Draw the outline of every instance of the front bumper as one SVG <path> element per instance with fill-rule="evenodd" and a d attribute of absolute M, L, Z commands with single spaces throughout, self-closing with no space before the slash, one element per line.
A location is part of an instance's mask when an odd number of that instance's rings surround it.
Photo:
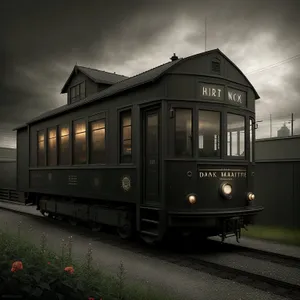
<path fill-rule="evenodd" d="M 168 211 L 168 226 L 173 227 L 183 226 L 184 227 L 197 227 L 212 228 L 218 226 L 220 220 L 234 217 L 238 217 L 244 220 L 244 223 L 248 223 L 252 221 L 253 217 L 264 209 L 262 206 L 249 206 L 245 207 L 228 209 L 201 210 L 195 211 Z"/>

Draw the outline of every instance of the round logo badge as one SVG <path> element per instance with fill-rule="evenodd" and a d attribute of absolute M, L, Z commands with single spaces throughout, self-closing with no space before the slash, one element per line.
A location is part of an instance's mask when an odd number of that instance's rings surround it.
<path fill-rule="evenodd" d="M 129 176 L 125 176 L 123 177 L 121 183 L 122 181 L 122 187 L 124 191 L 129 191 L 131 187 L 131 180 Z"/>

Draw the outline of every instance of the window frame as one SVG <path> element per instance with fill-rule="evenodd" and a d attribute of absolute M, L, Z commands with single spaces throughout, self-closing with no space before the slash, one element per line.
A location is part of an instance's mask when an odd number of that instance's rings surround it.
<path fill-rule="evenodd" d="M 172 110 L 174 111 L 174 115 L 173 120 L 174 120 L 172 128 L 173 130 L 173 143 L 172 148 L 173 156 L 178 159 L 190 159 L 194 158 L 195 154 L 195 107 L 192 105 L 185 106 L 181 105 L 179 106 L 175 105 L 173 106 L 172 104 Z M 190 155 L 180 155 L 176 154 L 176 136 L 177 132 L 176 127 L 176 111 L 178 111 L 179 110 L 189 110 L 191 114 L 191 136 L 190 140 L 191 142 L 190 151 L 191 151 Z"/>
<path fill-rule="evenodd" d="M 248 120 L 249 132 L 249 163 L 254 164 L 255 164 L 255 123 L 255 117 L 249 116 Z M 251 120 L 252 122 L 252 142 L 251 139 Z M 252 152 L 252 160 L 251 157 L 251 150 Z"/>
<path fill-rule="evenodd" d="M 133 162 L 133 132 L 132 134 L 133 127 L 133 112 L 132 107 L 128 107 L 118 111 L 118 142 L 119 164 L 132 164 Z M 124 147 L 123 130 L 123 129 L 129 126 L 131 130 L 130 139 L 125 139 L 127 140 L 125 141 L 130 140 L 131 152 L 130 154 L 124 154 Z M 123 119 L 122 117 L 127 115 L 129 114 L 130 116 L 130 125 L 123 126 Z"/>
<path fill-rule="evenodd" d="M 107 121 L 106 114 L 104 113 L 101 114 L 101 113 L 92 116 L 88 118 L 88 124 L 87 128 L 88 132 L 88 143 L 87 141 L 88 147 L 88 164 L 96 165 L 99 164 L 103 165 L 106 164 L 107 160 Z M 91 154 L 92 149 L 91 145 L 92 139 L 92 133 L 93 131 L 91 127 L 92 123 L 101 121 L 104 120 L 104 131 L 105 132 L 104 137 L 104 157 L 103 161 L 99 162 L 92 162 L 91 159 L 92 155 Z M 103 128 L 103 127 L 101 128 L 95 130 L 102 130 Z"/>
<path fill-rule="evenodd" d="M 222 127 L 223 122 L 224 118 L 224 113 L 221 107 L 219 108 L 220 110 L 215 109 L 217 108 L 203 106 L 199 104 L 196 108 L 196 121 L 197 125 L 196 130 L 196 150 L 197 148 L 196 154 L 196 158 L 202 160 L 219 160 L 223 159 L 223 139 L 224 131 Z M 217 113 L 219 114 L 219 142 L 218 140 L 219 148 L 219 155 L 217 156 L 204 157 L 199 155 L 199 112 L 201 111 L 205 111 Z"/>
<path fill-rule="evenodd" d="M 70 104 L 81 100 L 86 98 L 86 80 L 84 80 L 70 87 L 69 94 L 69 100 Z M 82 85 L 84 88 L 84 93 L 81 93 Z M 76 88 L 78 87 L 79 92 L 77 96 Z M 74 98 L 72 95 L 72 91 L 75 91 Z"/>
<path fill-rule="evenodd" d="M 86 117 L 82 117 L 74 120 L 72 120 L 72 159 L 71 164 L 74 165 L 86 165 L 88 162 L 88 123 Z M 79 121 L 83 121 L 85 125 L 85 148 L 86 146 L 85 155 L 85 162 L 83 163 L 75 163 L 75 138 L 76 134 L 79 134 L 84 132 L 76 133 L 75 132 L 75 124 L 81 122 Z"/>
<path fill-rule="evenodd" d="M 48 128 L 47 129 L 47 145 L 46 150 L 47 162 L 47 166 L 51 167 L 59 165 L 58 164 L 58 143 L 57 126 L 53 126 Z M 55 138 L 51 138 L 54 139 L 55 139 L 55 163 L 53 164 L 49 164 L 49 146 L 50 142 L 49 133 L 51 131 L 54 130 L 55 132 Z"/>
<path fill-rule="evenodd" d="M 57 137 L 58 143 L 58 145 L 57 150 L 58 148 L 57 155 L 57 165 L 60 166 L 64 166 L 71 165 L 72 161 L 70 156 L 70 152 L 72 147 L 72 136 L 71 127 L 69 122 L 65 122 L 57 126 L 58 138 Z M 69 157 L 67 162 L 65 163 L 61 163 L 61 138 L 68 136 L 68 147 Z M 67 127 L 69 132 L 68 135 L 61 136 L 61 130 Z"/>
<path fill-rule="evenodd" d="M 36 163 L 37 161 L 37 167 L 45 167 L 47 165 L 46 144 L 47 137 L 46 136 L 46 130 L 44 129 L 39 129 L 41 130 L 37 130 L 36 133 L 37 149 L 36 147 L 37 153 L 37 158 Z M 43 164 L 40 164 L 40 149 L 39 147 L 40 143 L 39 134 L 42 133 L 43 133 L 43 140 L 44 144 L 43 155 Z"/>
<path fill-rule="evenodd" d="M 248 155 L 247 152 L 247 140 L 248 134 L 247 132 L 249 127 L 248 126 L 247 122 L 248 118 L 247 117 L 246 112 L 242 111 L 226 110 L 224 113 L 226 120 L 226 125 L 224 128 L 224 140 L 225 138 L 224 158 L 225 160 L 229 159 L 236 160 L 247 160 Z M 238 156 L 228 155 L 228 114 L 240 117 L 242 117 L 244 121 L 244 155 L 242 156 Z M 240 137 L 238 137 L 238 142 L 240 141 Z"/>

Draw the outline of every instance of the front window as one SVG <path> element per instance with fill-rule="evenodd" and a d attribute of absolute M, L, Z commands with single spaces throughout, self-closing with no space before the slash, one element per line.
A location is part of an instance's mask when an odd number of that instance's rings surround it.
<path fill-rule="evenodd" d="M 254 120 L 250 118 L 250 125 L 249 123 L 250 127 L 250 162 L 253 162 L 254 160 Z"/>
<path fill-rule="evenodd" d="M 175 124 L 175 155 L 180 157 L 192 156 L 192 110 L 190 109 L 176 109 Z"/>
<path fill-rule="evenodd" d="M 245 117 L 229 113 L 227 115 L 227 156 L 236 157 L 245 157 Z"/>
<path fill-rule="evenodd" d="M 198 115 L 198 132 L 199 136 L 198 141 L 198 153 L 199 157 L 220 157 L 220 112 L 209 111 L 199 110 Z"/>

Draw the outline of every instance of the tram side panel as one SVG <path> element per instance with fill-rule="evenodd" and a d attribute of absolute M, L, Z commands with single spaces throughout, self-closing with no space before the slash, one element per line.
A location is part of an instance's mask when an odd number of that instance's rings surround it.
<path fill-rule="evenodd" d="M 17 132 L 17 155 L 16 182 L 17 189 L 19 192 L 23 192 L 27 193 L 29 188 L 29 139 L 27 126 L 23 128 L 20 128 Z"/>

